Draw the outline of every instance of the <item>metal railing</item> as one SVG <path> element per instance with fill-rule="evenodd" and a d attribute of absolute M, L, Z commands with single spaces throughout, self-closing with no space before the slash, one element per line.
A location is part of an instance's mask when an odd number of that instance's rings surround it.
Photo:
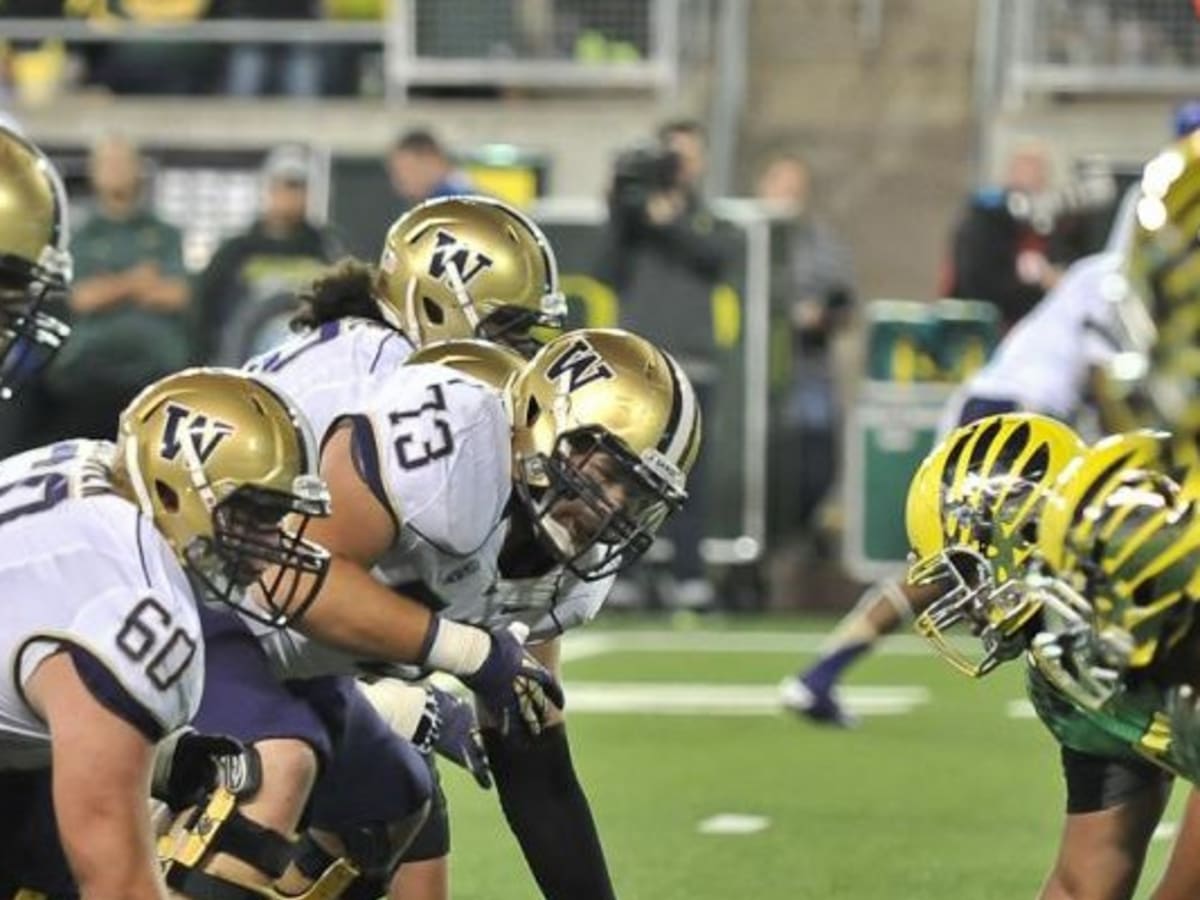
<path fill-rule="evenodd" d="M 993 36 L 1003 75 L 1002 95 L 1010 102 L 1018 103 L 1031 94 L 1195 94 L 1200 84 L 1200 17 L 1192 4 L 1181 0 L 998 0 L 991 0 L 995 15 L 982 17 L 995 31 Z"/>
<path fill-rule="evenodd" d="M 97 20 L 65 19 L 0 19 L 0 41 L 62 41 L 68 45 L 125 42 L 212 44 L 307 44 L 376 47 L 384 53 L 385 87 L 388 98 L 402 99 L 412 87 L 464 85 L 545 89 L 643 89 L 669 93 L 679 85 L 680 37 L 684 3 L 695 6 L 698 0 L 391 0 L 382 21 L 209 19 L 183 24 L 154 24 L 109 17 Z"/>

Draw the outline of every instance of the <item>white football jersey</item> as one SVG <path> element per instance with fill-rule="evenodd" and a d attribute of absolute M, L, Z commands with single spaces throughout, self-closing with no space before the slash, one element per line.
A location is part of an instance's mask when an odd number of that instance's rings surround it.
<path fill-rule="evenodd" d="M 444 613 L 457 620 L 475 622 L 492 628 L 518 622 L 530 629 L 530 643 L 549 640 L 592 620 L 602 607 L 616 579 L 614 575 L 590 582 L 581 580 L 564 568 L 556 567 L 554 571 L 540 577 L 520 579 L 500 579 L 493 591 L 478 600 L 474 605 L 458 614 L 451 608 Z"/>
<path fill-rule="evenodd" d="M 73 441 L 33 450 L 0 463 L 0 589 L 5 611 L 0 624 L 0 769 L 39 768 L 50 765 L 50 737 L 45 723 L 25 704 L 23 688 L 41 661 L 66 645 L 74 645 L 95 659 L 119 687 L 123 708 L 132 701 L 137 717 L 168 731 L 186 724 L 197 711 L 203 685 L 203 648 L 195 600 L 184 571 L 165 540 L 133 504 L 109 492 L 106 467 L 114 448 L 105 442 Z"/>
<path fill-rule="evenodd" d="M 1070 423 L 1077 415 L 1086 389 L 1089 368 L 1105 364 L 1117 349 L 1113 337 L 1113 306 L 1105 289 L 1105 281 L 1119 276 L 1121 255 L 1113 253 L 1102 253 L 1083 258 L 1069 267 L 1059 282 L 1034 309 L 1007 334 L 989 362 L 959 390 L 947 410 L 942 429 L 943 434 L 957 425 L 958 411 L 966 398 L 973 397 L 1014 401 L 1020 410 L 1044 414 Z"/>
<path fill-rule="evenodd" d="M 328 323 L 250 361 L 246 367 L 288 395 L 306 415 L 320 441 L 341 418 L 354 422 L 359 462 L 373 490 L 402 526 L 396 542 L 374 568 L 377 579 L 408 594 L 419 583 L 418 597 L 449 619 L 493 628 L 520 621 L 530 628 L 531 640 L 546 640 L 595 617 L 614 579 L 585 583 L 560 569 L 538 579 L 500 580 L 497 562 L 506 531 L 500 520 L 511 490 L 508 421 L 496 392 L 464 374 L 437 366 L 401 367 L 413 350 L 406 337 L 392 329 L 360 318 Z M 294 631 L 275 631 L 250 622 L 283 677 L 306 677 L 354 671 L 360 662 L 350 655 L 315 642 Z"/>
<path fill-rule="evenodd" d="M 510 424 L 500 396 L 488 386 L 453 369 L 435 365 L 397 366 L 390 376 L 376 381 L 360 409 L 346 409 L 338 416 L 351 422 L 356 465 L 367 484 L 400 525 L 395 541 L 378 562 L 373 572 L 382 583 L 399 587 L 421 584 L 424 598 L 440 609 L 450 606 L 455 598 L 476 603 L 492 589 L 498 576 L 497 560 L 504 536 L 503 516 L 511 491 Z M 282 676 L 305 677 L 353 670 L 358 661 L 293 632 L 274 633 L 255 628 Z"/>
<path fill-rule="evenodd" d="M 319 444 L 323 442 L 331 426 L 341 417 L 364 411 L 379 387 L 413 352 L 413 346 L 402 333 L 388 326 L 365 319 L 347 318 L 326 323 L 250 360 L 244 367 L 284 393 L 305 413 Z"/>

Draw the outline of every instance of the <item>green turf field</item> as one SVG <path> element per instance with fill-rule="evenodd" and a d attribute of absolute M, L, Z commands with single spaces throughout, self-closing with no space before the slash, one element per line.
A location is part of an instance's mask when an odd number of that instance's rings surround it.
<path fill-rule="evenodd" d="M 977 684 L 960 676 L 907 635 L 852 670 L 849 695 L 873 712 L 852 732 L 818 729 L 773 710 L 775 686 L 780 677 L 810 656 L 827 621 L 772 619 L 723 625 L 706 619 L 673 629 L 669 623 L 598 623 L 567 643 L 566 686 L 573 751 L 601 829 L 621 900 L 801 900 L 805 898 L 1005 900 L 1034 896 L 1055 850 L 1062 805 L 1056 748 L 1024 705 L 1017 665 Z M 442 767 L 452 809 L 454 894 L 457 900 L 524 900 L 538 896 L 492 793 L 480 792 L 464 774 Z M 746 833 L 701 833 L 704 822 L 732 813 L 734 825 L 760 829 Z M 1157 839 L 1140 896 L 1147 896 L 1170 843 Z M 1164 821 L 1176 816 L 1179 795 Z"/>

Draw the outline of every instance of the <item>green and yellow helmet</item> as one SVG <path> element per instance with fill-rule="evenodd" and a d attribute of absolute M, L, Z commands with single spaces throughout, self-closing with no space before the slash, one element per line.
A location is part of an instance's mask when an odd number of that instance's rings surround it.
<path fill-rule="evenodd" d="M 418 349 L 407 358 L 405 365 L 438 364 L 453 368 L 487 384 L 499 392 L 505 391 L 508 385 L 524 367 L 527 361 L 520 353 L 506 346 L 477 339 L 464 339 L 437 342 Z"/>
<path fill-rule="evenodd" d="M 693 386 L 674 358 L 636 334 L 614 329 L 583 329 L 563 335 L 544 346 L 508 386 L 507 401 L 513 426 L 514 474 L 516 490 L 540 538 L 559 561 L 582 579 L 595 580 L 615 573 L 645 553 L 665 519 L 687 499 L 686 478 L 700 451 L 701 414 Z M 585 534 L 567 529 L 555 517 L 563 508 L 585 506 L 591 523 Z M 617 486 L 618 503 L 606 486 Z"/>
<path fill-rule="evenodd" d="M 73 269 L 68 251 L 67 201 L 63 184 L 54 166 L 32 143 L 0 125 L 0 398 L 7 398 L 44 368 L 69 334 L 67 326 L 46 308 L 48 301 L 64 302 Z"/>
<path fill-rule="evenodd" d="M 1193 499 L 1189 499 L 1173 479 L 1148 469 L 1116 467 L 1107 453 L 1094 460 L 1088 454 L 1065 472 L 1044 509 L 1038 549 L 1052 576 L 1089 604 L 1100 651 L 1109 664 L 1124 669 L 1143 669 L 1176 643 L 1191 625 L 1196 588 L 1200 583 L 1200 526 Z"/>
<path fill-rule="evenodd" d="M 1136 382 L 1135 388 L 1125 390 L 1158 423 L 1171 429 L 1200 430 L 1200 352 L 1196 348 L 1200 333 L 1200 202 L 1200 134 L 1193 133 L 1166 148 L 1145 166 L 1140 184 L 1141 192 L 1135 210 L 1135 229 L 1124 269 L 1124 288 L 1113 293 L 1115 334 L 1121 349 L 1109 367 L 1115 383 Z"/>
<path fill-rule="evenodd" d="M 939 588 L 939 596 L 916 620 L 915 627 L 951 665 L 970 676 L 979 678 L 1024 650 L 1023 632 L 1039 609 L 1016 580 L 1035 545 L 1038 519 L 1046 491 L 1066 464 L 1085 448 L 1071 428 L 1053 419 L 1036 414 L 1016 413 L 986 417 L 954 430 L 924 459 L 910 485 L 906 506 L 906 527 L 915 560 L 908 574 L 909 584 Z M 978 639 L 979 651 L 967 651 L 952 639 L 959 628 Z"/>
<path fill-rule="evenodd" d="M 1041 568 L 1026 576 L 1031 589 L 1042 599 L 1042 629 L 1030 646 L 1030 657 L 1045 677 L 1076 705 L 1098 710 L 1120 690 L 1124 673 L 1149 665 L 1161 648 L 1170 646 L 1182 635 L 1176 618 L 1187 611 L 1183 631 L 1190 625 L 1191 602 L 1175 589 L 1186 580 L 1184 568 L 1200 560 L 1200 543 L 1185 511 L 1196 496 L 1196 471 L 1191 452 L 1167 433 L 1144 430 L 1106 437 L 1068 465 L 1056 481 L 1043 511 L 1038 546 Z"/>
<path fill-rule="evenodd" d="M 556 258 L 542 231 L 527 216 L 498 200 L 468 195 L 429 200 L 401 216 L 387 232 L 379 266 L 378 303 L 383 316 L 419 346 L 443 340 L 475 338 L 502 342 L 529 356 L 547 339 L 562 330 L 567 306 L 559 285 Z"/>
<path fill-rule="evenodd" d="M 309 517 L 329 515 L 329 493 L 318 473 L 319 459 L 316 444 L 304 416 L 282 395 L 241 371 L 216 369 L 189 369 L 162 379 L 143 390 L 121 414 L 113 478 L 116 489 L 137 505 L 163 536 L 184 565 L 212 596 L 259 620 L 278 627 L 298 618 L 315 598 L 328 566 L 328 553 L 302 538 Z M 253 587 L 252 597 L 242 596 Z"/>

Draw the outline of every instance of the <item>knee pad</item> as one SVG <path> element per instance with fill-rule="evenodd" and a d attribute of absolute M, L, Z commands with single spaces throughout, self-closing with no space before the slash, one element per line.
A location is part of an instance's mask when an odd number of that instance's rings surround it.
<path fill-rule="evenodd" d="M 261 900 L 278 896 L 270 887 L 247 885 L 205 872 L 202 868 L 212 856 L 223 853 L 248 865 L 272 880 L 281 877 L 295 856 L 296 843 L 289 837 L 257 823 L 238 812 L 238 804 L 255 796 L 261 785 L 261 761 L 255 748 L 249 747 L 236 771 L 224 772 L 220 784 L 188 816 L 178 833 L 165 835 L 159 842 L 159 855 L 167 885 L 180 895 L 208 900 Z M 332 866 L 306 893 L 288 900 L 335 900 L 359 874 L 353 867 L 345 863 Z"/>
<path fill-rule="evenodd" d="M 332 832 L 345 848 L 345 856 L 340 858 L 329 852 L 307 832 L 299 838 L 294 862 L 298 870 L 307 878 L 318 884 L 339 863 L 347 865 L 360 878 L 346 897 L 368 896 L 374 897 L 386 892 L 387 883 L 405 851 L 424 824 L 429 808 L 427 801 L 421 808 L 403 819 L 390 823 L 382 823 L 340 828 Z"/>

